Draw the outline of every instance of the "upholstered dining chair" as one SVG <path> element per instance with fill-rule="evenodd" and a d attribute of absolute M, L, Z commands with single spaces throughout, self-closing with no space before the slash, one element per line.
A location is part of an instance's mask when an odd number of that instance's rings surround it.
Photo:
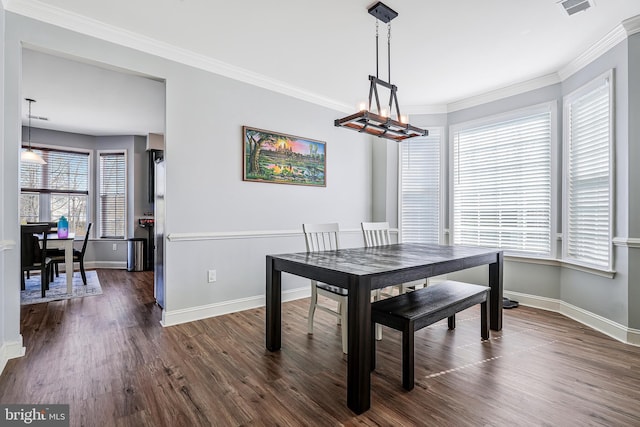
<path fill-rule="evenodd" d="M 316 309 L 324 311 L 337 317 L 338 322 L 341 326 L 342 344 L 343 353 L 347 354 L 348 344 L 347 339 L 348 335 L 347 320 L 348 290 L 313 280 L 311 280 L 311 299 L 308 320 L 308 333 L 313 335 L 313 322 Z M 303 224 L 303 229 L 307 252 L 314 252 L 339 249 L 339 225 L 336 223 L 328 223 L 324 224 Z M 331 299 L 337 302 L 337 308 L 319 304 L 318 299 L 318 295 Z"/>
<path fill-rule="evenodd" d="M 88 224 L 81 251 L 74 248 L 73 253 L 73 261 L 79 263 L 80 271 L 83 283 L 86 287 L 87 281 L 84 263 L 84 259 L 86 250 L 91 227 L 92 227 L 92 223 L 88 223 Z M 56 249 L 49 251 L 49 255 L 51 259 L 55 266 L 55 271 L 57 275 L 58 272 L 58 263 L 65 263 L 65 255 L 64 250 Z M 51 274 L 53 274 L 53 270 L 51 270 Z M 65 272 L 68 274 L 70 272 Z M 72 270 L 71 274 L 73 274 Z"/>
<path fill-rule="evenodd" d="M 42 223 L 36 224 L 21 225 L 21 289 L 25 290 L 25 281 L 24 274 L 29 271 L 36 270 L 40 270 L 41 292 L 41 297 L 44 298 L 46 290 L 48 290 L 49 280 L 49 275 L 51 264 L 51 259 L 47 257 L 47 234 L 51 228 L 49 224 Z M 42 240 L 36 235 L 42 234 Z M 43 244 L 40 248 L 40 240 Z"/>

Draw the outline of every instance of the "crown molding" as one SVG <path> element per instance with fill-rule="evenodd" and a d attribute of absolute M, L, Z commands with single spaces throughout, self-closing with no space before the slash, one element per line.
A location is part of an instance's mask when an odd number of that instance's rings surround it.
<path fill-rule="evenodd" d="M 226 63 L 201 54 L 144 36 L 70 11 L 46 4 L 36 0 L 31 1 L 23 0 L 2 0 L 8 2 L 5 10 L 60 27 L 160 57 L 269 90 L 342 112 L 350 112 L 354 107 L 290 85 L 285 82 Z"/>
<path fill-rule="evenodd" d="M 627 19 L 622 22 L 622 25 L 624 28 L 628 37 L 639 32 L 640 32 L 640 15 Z"/>
<path fill-rule="evenodd" d="M 485 104 L 502 99 L 555 84 L 562 81 L 557 73 L 553 73 L 548 75 L 518 83 L 488 92 L 475 96 L 450 103 L 447 107 L 447 112 L 453 112 Z"/>
<path fill-rule="evenodd" d="M 60 8 L 34 0 L 0 0 L 7 11 L 107 41 L 210 72 L 338 111 L 347 113 L 353 110 L 353 106 L 299 88 L 278 80 L 212 58 L 207 56 L 160 41 Z M 640 14 L 623 22 L 579 56 L 557 72 L 443 105 L 405 107 L 406 114 L 441 114 L 473 107 L 561 82 L 580 70 L 629 36 L 640 32 Z"/>
<path fill-rule="evenodd" d="M 601 39 L 564 67 L 558 71 L 558 73 L 563 81 L 597 59 L 599 57 L 627 38 L 627 32 L 622 24 L 620 24 Z"/>

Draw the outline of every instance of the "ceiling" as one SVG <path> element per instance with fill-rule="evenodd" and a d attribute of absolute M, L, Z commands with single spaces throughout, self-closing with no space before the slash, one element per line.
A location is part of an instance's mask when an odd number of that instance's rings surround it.
<path fill-rule="evenodd" d="M 368 75 L 376 72 L 375 49 L 375 19 L 366 12 L 373 0 L 274 0 L 216 1 L 194 0 L 113 0 L 109 1 L 65 0 L 41 0 L 37 9 L 24 7 L 25 0 L 7 0 L 7 10 L 36 17 L 58 25 L 90 32 L 95 28 L 106 29 L 99 34 L 115 34 L 109 30 L 118 29 L 128 39 L 153 44 L 162 51 L 171 51 L 195 58 L 206 58 L 220 66 L 305 96 L 332 104 L 345 111 L 355 108 L 368 97 Z M 626 19 L 640 15 L 640 0 L 595 0 L 593 7 L 571 16 L 554 0 L 385 0 L 386 4 L 400 14 L 391 23 L 391 82 L 398 86 L 398 100 L 403 113 L 424 112 L 434 108 L 446 111 L 448 105 L 472 97 L 550 75 L 554 75 L 606 37 Z M 55 81 L 54 67 L 45 61 L 59 62 L 60 58 L 37 54 L 40 64 L 32 69 L 25 62 L 22 92 L 38 101 L 33 107 L 33 115 L 50 116 L 50 121 L 38 127 L 52 127 L 59 118 L 67 126 L 79 119 L 95 134 L 122 133 L 126 130 L 164 132 L 164 83 L 137 76 L 128 76 L 82 64 L 72 73 L 66 68 L 75 65 L 55 63 L 63 74 L 76 76 Z M 386 24 L 380 23 L 380 78 L 387 80 Z M 146 96 L 131 96 L 139 82 Z M 104 72 L 99 86 L 91 83 L 96 73 Z M 159 88 L 162 94 L 162 100 L 152 93 Z M 94 75 L 85 79 L 81 77 L 84 72 Z"/>

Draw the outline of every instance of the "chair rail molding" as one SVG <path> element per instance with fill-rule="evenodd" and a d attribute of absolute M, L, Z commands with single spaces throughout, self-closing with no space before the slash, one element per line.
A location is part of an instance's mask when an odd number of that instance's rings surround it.
<path fill-rule="evenodd" d="M 0 252 L 2 251 L 9 250 L 13 249 L 16 245 L 16 242 L 11 240 L 0 240 Z"/>
<path fill-rule="evenodd" d="M 184 233 L 168 233 L 167 240 L 171 242 L 191 241 L 214 240 L 243 239 L 268 238 L 289 237 L 300 237 L 304 235 L 301 229 L 293 230 L 263 230 L 241 231 L 198 232 Z M 362 234 L 362 230 L 354 228 L 352 229 L 340 229 L 341 234 L 350 233 Z"/>
<path fill-rule="evenodd" d="M 640 238 L 636 238 L 628 237 L 629 238 L 621 237 L 615 237 L 613 240 L 613 244 L 616 246 L 626 247 L 633 248 L 640 248 Z"/>

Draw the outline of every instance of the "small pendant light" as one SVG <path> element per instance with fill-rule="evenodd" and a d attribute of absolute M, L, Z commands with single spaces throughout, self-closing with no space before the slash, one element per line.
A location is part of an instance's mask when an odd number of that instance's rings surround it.
<path fill-rule="evenodd" d="M 28 116 L 28 146 L 27 150 L 21 151 L 21 162 L 39 164 L 43 165 L 47 163 L 43 158 L 32 150 L 31 145 L 31 116 L 32 118 L 31 109 L 31 103 L 36 102 L 34 99 L 26 98 L 24 99 L 29 103 Z"/>

